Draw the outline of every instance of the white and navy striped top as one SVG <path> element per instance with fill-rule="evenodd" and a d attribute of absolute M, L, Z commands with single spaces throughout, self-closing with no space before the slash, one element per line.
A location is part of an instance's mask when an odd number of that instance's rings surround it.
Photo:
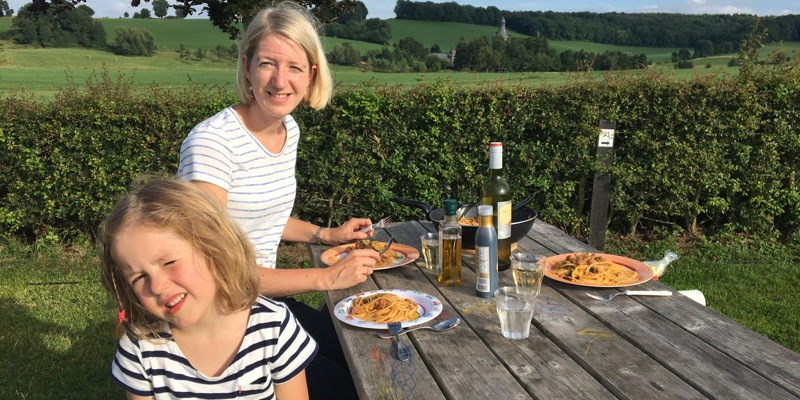
<path fill-rule="evenodd" d="M 164 341 L 137 340 L 127 334 L 120 339 L 115 359 L 111 366 L 112 380 L 125 390 L 136 395 L 161 399 L 275 399 L 273 383 L 278 385 L 289 380 L 305 369 L 317 353 L 318 345 L 303 329 L 285 305 L 260 296 L 252 308 L 244 339 L 238 352 L 229 367 L 219 376 L 209 377 L 193 368 L 171 337 L 169 325 L 165 322 Z"/>
<path fill-rule="evenodd" d="M 280 153 L 272 154 L 248 131 L 231 106 L 195 126 L 181 145 L 178 174 L 183 180 L 208 182 L 227 190 L 227 211 L 245 232 L 257 250 L 257 264 L 263 267 L 276 268 L 277 250 L 284 228 L 293 208 L 297 187 L 295 168 L 300 130 L 294 119 L 287 115 L 283 121 L 287 131 L 286 143 Z"/>

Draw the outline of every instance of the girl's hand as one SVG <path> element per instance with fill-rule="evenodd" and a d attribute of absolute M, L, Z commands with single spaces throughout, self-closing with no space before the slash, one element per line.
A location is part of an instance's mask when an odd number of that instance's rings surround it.
<path fill-rule="evenodd" d="M 365 281 L 372 273 L 375 265 L 380 261 L 380 255 L 375 251 L 371 249 L 360 249 L 356 250 L 352 250 L 342 258 L 327 268 L 331 275 L 329 287 L 324 290 L 334 290 L 348 288 Z"/>
<path fill-rule="evenodd" d="M 353 242 L 358 240 L 367 239 L 372 233 L 372 231 L 364 233 L 365 232 L 357 232 L 361 229 L 369 226 L 373 223 L 369 219 L 365 218 L 352 218 L 340 226 L 335 228 L 325 229 L 321 234 L 322 241 L 327 244 L 341 244 Z"/>

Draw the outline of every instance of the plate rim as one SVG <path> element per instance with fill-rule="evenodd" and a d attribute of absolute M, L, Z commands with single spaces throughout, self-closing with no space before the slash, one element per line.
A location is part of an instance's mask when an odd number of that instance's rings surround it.
<path fill-rule="evenodd" d="M 415 248 L 408 245 L 397 243 L 392 243 L 391 248 L 396 251 L 399 251 L 405 255 L 406 259 L 401 262 L 378 267 L 375 267 L 374 270 L 383 270 L 395 268 L 409 264 L 417 260 L 420 255 L 419 251 Z M 320 261 L 324 264 L 328 266 L 332 265 L 335 261 L 332 262 L 329 260 L 332 256 L 341 254 L 347 248 L 355 246 L 355 243 L 348 243 L 329 248 L 320 255 Z M 388 242 L 379 242 L 377 243 L 385 245 Z"/>
<path fill-rule="evenodd" d="M 411 289 L 376 289 L 347 296 L 336 304 L 333 309 L 333 313 L 340 322 L 356 327 L 370 329 L 387 329 L 386 324 L 378 324 L 351 317 L 348 317 L 347 306 L 354 298 L 380 293 L 393 293 L 401 297 L 410 298 L 409 294 L 428 298 L 431 304 L 430 310 L 424 315 L 412 320 L 401 322 L 401 327 L 404 328 L 415 326 L 431 321 L 440 315 L 443 309 L 443 304 L 441 300 L 430 294 Z M 420 302 L 415 300 L 418 304 Z M 422 304 L 419 305 L 424 308 Z"/>
<path fill-rule="evenodd" d="M 582 252 L 576 252 L 559 254 L 547 257 L 545 262 L 544 275 L 549 278 L 555 281 L 578 286 L 604 288 L 610 288 L 634 286 L 644 283 L 652 279 L 653 275 L 653 270 L 646 264 L 640 261 L 626 257 L 617 255 L 599 252 L 584 251 Z M 566 280 L 552 273 L 552 268 L 550 263 L 550 259 L 555 258 L 563 259 L 570 255 L 587 254 L 587 253 L 606 258 L 625 267 L 635 271 L 639 274 L 639 279 L 633 282 L 625 284 L 615 284 L 607 285 L 582 283 Z"/>

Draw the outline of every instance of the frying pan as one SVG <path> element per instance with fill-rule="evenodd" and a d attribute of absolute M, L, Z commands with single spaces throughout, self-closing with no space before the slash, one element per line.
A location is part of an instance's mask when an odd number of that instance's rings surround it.
<path fill-rule="evenodd" d="M 538 215 L 536 211 L 524 205 L 533 198 L 530 196 L 518 204 L 515 204 L 512 209 L 511 242 L 516 243 L 528 233 L 533 225 Z M 414 200 L 392 197 L 390 201 L 403 205 L 414 207 L 425 211 L 427 220 L 432 221 L 437 230 L 444 219 L 445 209 L 441 208 L 434 209 L 426 203 Z M 462 229 L 462 248 L 467 249 L 474 249 L 474 241 L 476 232 L 478 227 L 474 226 L 461 225 Z M 477 216 L 477 208 L 475 204 L 463 205 L 457 210 L 456 216 L 471 218 Z"/>

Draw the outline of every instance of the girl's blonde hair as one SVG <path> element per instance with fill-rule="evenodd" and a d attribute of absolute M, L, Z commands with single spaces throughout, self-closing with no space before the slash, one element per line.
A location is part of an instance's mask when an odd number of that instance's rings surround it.
<path fill-rule="evenodd" d="M 310 66 L 316 66 L 316 73 L 301 103 L 318 110 L 324 108 L 329 102 L 332 96 L 333 84 L 331 73 L 317 30 L 318 22 L 308 10 L 293 2 L 284 2 L 275 6 L 261 10 L 248 25 L 239 43 L 239 52 L 236 78 L 238 99 L 245 104 L 249 104 L 254 99 L 250 85 L 245 73 L 246 62 L 252 60 L 260 42 L 267 37 L 274 35 L 280 35 L 294 42 L 303 49 L 309 61 Z"/>
<path fill-rule="evenodd" d="M 226 314 L 247 309 L 252 306 L 258 296 L 259 278 L 254 249 L 247 237 L 219 203 L 195 184 L 175 179 L 155 177 L 143 177 L 134 182 L 134 188 L 115 205 L 100 227 L 98 238 L 98 248 L 101 259 L 102 283 L 122 311 L 118 334 L 126 331 L 139 339 L 158 337 L 163 330 L 163 321 L 149 312 L 142 306 L 114 257 L 114 249 L 122 232 L 134 227 L 148 227 L 170 231 L 189 243 L 199 256 L 204 257 L 216 285 L 215 303 L 219 312 Z"/>

